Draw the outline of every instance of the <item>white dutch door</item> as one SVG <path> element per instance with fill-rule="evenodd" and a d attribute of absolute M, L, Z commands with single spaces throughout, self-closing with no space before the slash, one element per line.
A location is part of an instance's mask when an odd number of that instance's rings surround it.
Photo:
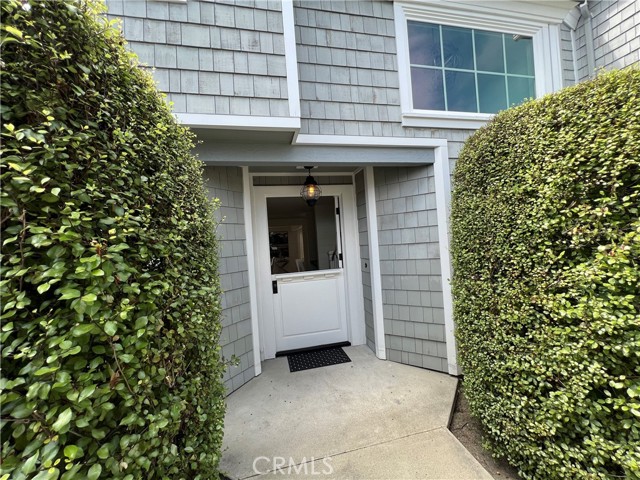
<path fill-rule="evenodd" d="M 343 263 L 341 218 L 339 213 L 340 195 L 323 195 L 313 207 L 309 207 L 300 197 L 298 192 L 293 192 L 295 196 L 287 196 L 286 189 L 280 189 L 275 195 L 267 190 L 256 198 L 257 230 L 258 240 L 261 251 L 257 258 L 259 262 L 260 281 L 271 283 L 267 288 L 262 288 L 262 313 L 268 320 L 262 324 L 273 326 L 276 353 L 285 351 L 347 341 L 349 337 L 347 323 L 346 290 Z"/>

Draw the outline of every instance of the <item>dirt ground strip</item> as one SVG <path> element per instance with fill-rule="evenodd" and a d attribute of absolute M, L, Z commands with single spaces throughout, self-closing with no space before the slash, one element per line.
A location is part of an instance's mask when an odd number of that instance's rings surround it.
<path fill-rule="evenodd" d="M 462 380 L 458 386 L 457 399 L 449 429 L 456 437 L 496 480 L 519 480 L 520 478 L 516 469 L 509 465 L 505 459 L 496 459 L 486 450 L 482 447 L 482 428 L 478 420 L 473 417 L 470 412 L 468 403 L 464 394 L 464 388 Z"/>

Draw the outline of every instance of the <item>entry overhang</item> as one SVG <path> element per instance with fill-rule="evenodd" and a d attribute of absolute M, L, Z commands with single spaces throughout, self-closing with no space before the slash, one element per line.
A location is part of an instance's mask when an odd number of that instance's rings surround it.
<path fill-rule="evenodd" d="M 352 146 L 347 147 L 341 146 L 300 145 L 246 144 L 204 144 L 198 146 L 195 151 L 199 158 L 207 165 L 260 166 L 319 165 L 345 166 L 349 165 L 358 166 L 374 165 L 379 166 L 393 166 L 429 164 L 434 162 L 434 155 L 432 149 L 418 148 L 412 148 Z"/>

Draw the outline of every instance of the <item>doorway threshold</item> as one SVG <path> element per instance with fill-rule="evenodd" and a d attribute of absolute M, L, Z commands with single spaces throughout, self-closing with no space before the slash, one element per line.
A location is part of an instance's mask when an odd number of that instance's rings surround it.
<path fill-rule="evenodd" d="M 340 342 L 315 346 L 276 352 L 276 357 L 281 357 L 298 353 L 302 353 L 339 347 L 346 347 L 351 346 L 351 342 L 347 341 L 343 342 Z"/>

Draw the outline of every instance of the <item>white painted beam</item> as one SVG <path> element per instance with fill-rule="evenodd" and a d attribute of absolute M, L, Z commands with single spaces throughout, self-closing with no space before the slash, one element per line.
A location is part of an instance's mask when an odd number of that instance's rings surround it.
<path fill-rule="evenodd" d="M 300 128 L 300 117 L 277 117 L 261 116 L 239 115 L 196 114 L 182 113 L 176 113 L 175 116 L 180 123 L 189 127 L 196 128 L 226 129 L 249 130 L 280 131 L 298 131 Z"/>

